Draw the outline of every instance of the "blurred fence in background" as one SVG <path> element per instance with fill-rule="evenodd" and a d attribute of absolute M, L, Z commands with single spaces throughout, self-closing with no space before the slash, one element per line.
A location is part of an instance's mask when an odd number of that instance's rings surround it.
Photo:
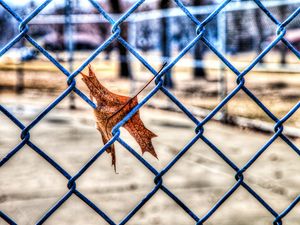
<path fill-rule="evenodd" d="M 275 34 L 274 29 L 274 24 L 271 24 L 269 19 L 261 11 L 253 1 L 233 1 L 221 12 L 226 14 L 225 18 L 226 22 L 214 18 L 211 23 L 207 25 L 205 36 L 209 40 L 215 43 L 219 38 L 218 27 L 223 25 L 219 23 L 225 22 L 226 26 L 225 32 L 223 35 L 226 53 L 234 54 L 244 52 L 259 52 Z M 177 8 L 171 5 L 169 9 L 152 9 L 151 4 L 155 5 L 157 1 L 149 3 L 144 3 L 147 7 L 139 10 L 126 20 L 129 24 L 129 42 L 138 49 L 146 52 L 155 50 L 161 52 L 162 44 L 159 36 L 162 30 L 160 19 L 167 18 L 169 25 L 168 30 L 170 39 L 167 44 L 174 50 L 178 51 L 182 50 L 194 35 L 194 31 L 192 22 L 186 18 L 183 12 Z M 43 38 L 54 31 L 57 32 L 55 25 L 60 25 L 64 27 L 67 22 L 66 19 L 67 10 L 62 14 L 55 14 L 60 13 L 61 9 L 44 10 L 28 24 L 31 26 L 30 35 L 38 39 Z M 83 24 L 90 25 L 97 24 L 97 29 L 101 29 L 101 26 L 106 26 L 106 30 L 111 26 L 104 17 L 98 16 L 92 9 L 80 9 L 73 3 L 71 7 L 70 23 L 73 24 L 73 32 L 78 35 L 77 25 Z M 296 10 L 300 2 L 299 0 L 274 0 L 270 1 L 262 1 L 267 8 L 277 17 L 283 19 L 287 17 L 290 12 Z M 204 5 L 200 6 L 187 6 L 187 9 L 194 15 L 198 17 L 205 17 L 214 10 L 216 5 Z M 7 29 L 5 23 L 18 25 L 16 22 L 3 11 L 1 29 Z M 10 30 L 7 35 L 1 37 L 0 43 L 5 44 L 10 37 L 12 37 L 19 32 L 15 25 Z M 289 30 L 300 29 L 300 19 L 296 18 L 289 26 Z M 22 10 L 18 8 L 19 13 L 24 16 L 29 13 L 30 9 Z M 292 39 L 295 43 L 295 45 L 298 49 L 298 38 L 296 34 Z M 111 17 L 115 19 L 119 18 L 121 14 L 111 14 Z M 152 59 L 160 63 L 164 59 L 155 57 Z M 209 68 L 214 65 L 208 64 L 204 66 Z M 105 38 L 110 34 L 106 31 Z M 50 45 L 49 50 L 54 47 Z M 67 50 L 67 44 L 64 49 Z M 92 42 L 94 40 L 86 40 Z M 192 66 L 191 62 L 187 62 Z M 76 39 L 74 41 L 76 46 Z M 200 60 L 198 63 L 202 64 Z"/>
<path fill-rule="evenodd" d="M 274 225 L 282 225 L 285 217 L 300 201 L 300 194 L 281 212 L 277 212 L 250 186 L 244 180 L 244 174 L 270 145 L 278 138 L 282 139 L 288 146 L 300 156 L 300 150 L 283 132 L 285 122 L 300 108 L 300 101 L 282 118 L 278 118 L 246 87 L 246 75 L 273 49 L 281 43 L 299 59 L 300 54 L 292 40 L 286 37 L 290 24 L 298 20 L 300 11 L 299 1 L 285 1 L 292 10 L 287 17 L 278 19 L 278 14 L 271 9 L 281 6 L 282 2 L 276 0 L 273 6 L 271 1 L 264 1 L 254 0 L 248 3 L 237 3 L 227 12 L 226 7 L 232 1 L 226 0 L 216 5 L 202 8 L 188 8 L 179 0 L 173 1 L 176 8 L 163 12 L 159 11 L 151 12 L 151 19 L 148 12 L 135 14 L 136 10 L 145 3 L 141 0 L 134 3 L 121 17 L 115 18 L 111 17 L 97 1 L 89 0 L 94 8 L 112 28 L 112 32 L 79 67 L 74 70 L 73 57 L 74 49 L 72 23 L 77 20 L 71 16 L 71 0 L 66 0 L 66 17 L 64 17 L 65 31 L 65 44 L 69 53 L 68 60 L 68 68 L 66 68 L 30 35 L 30 22 L 41 13 L 44 8 L 53 1 L 47 0 L 36 8 L 24 18 L 19 16 L 4 0 L 0 0 L 0 4 L 4 10 L 13 16 L 19 26 L 19 31 L 0 51 L 0 58 L 16 44 L 25 39 L 41 54 L 45 57 L 67 77 L 66 82 L 68 86 L 63 92 L 30 123 L 26 126 L 3 105 L 0 105 L 0 111 L 20 128 L 21 142 L 1 160 L 1 167 L 14 158 L 13 156 L 22 150 L 23 146 L 27 145 L 49 163 L 66 178 L 68 190 L 64 196 L 40 218 L 37 224 L 42 224 L 74 194 L 90 207 L 109 224 L 116 224 L 110 217 L 92 202 L 76 188 L 76 181 L 114 142 L 118 142 L 123 146 L 147 168 L 153 175 L 154 188 L 140 202 L 119 224 L 125 224 L 139 211 L 142 206 L 160 190 L 162 191 L 178 204 L 198 225 L 204 224 L 237 189 L 243 188 L 267 210 L 274 218 Z M 133 110 L 122 119 L 113 129 L 113 138 L 106 144 L 80 169 L 76 175 L 72 176 L 62 167 L 31 141 L 30 130 L 42 121 L 44 117 L 64 99 L 74 93 L 80 97 L 93 108 L 97 107 L 76 85 L 76 78 L 79 73 L 100 54 L 116 40 L 155 77 L 155 85 Z M 158 92 L 161 92 L 179 107 L 178 108 L 195 124 L 195 136 L 189 142 L 164 169 L 158 171 L 144 159 L 120 137 L 120 128 L 147 102 Z M 179 160 L 197 141 L 203 141 L 231 167 L 234 172 L 236 182 L 203 217 L 199 217 L 163 184 L 163 177 Z M 220 71 L 226 69 L 232 71 L 236 76 L 236 84 L 234 89 L 228 93 L 223 93 L 222 101 L 201 120 L 195 117 L 169 89 L 164 84 L 164 78 L 174 66 L 178 64 L 181 60 L 197 43 L 205 45 L 208 51 L 223 62 L 220 66 Z M 205 136 L 205 124 L 209 121 L 239 92 L 244 92 L 274 122 L 274 135 L 253 156 L 244 166 L 239 167 L 224 154 L 221 149 L 217 148 L 211 140 Z M 145 48 L 146 40 L 140 41 L 141 36 L 145 39 L 149 37 L 152 44 L 148 44 L 146 51 L 152 48 L 159 48 L 159 42 L 154 42 L 151 37 L 159 32 L 159 27 L 149 31 L 143 31 L 145 22 L 157 19 L 156 14 L 176 21 L 167 31 L 169 37 L 176 32 L 181 35 L 189 35 L 184 44 L 177 40 L 178 51 L 172 51 L 168 59 L 168 63 L 158 74 L 151 64 L 153 59 L 145 59 L 143 52 L 139 52 L 137 48 Z M 269 43 L 261 45 L 263 41 L 259 35 L 263 31 L 253 31 L 250 26 L 243 22 L 250 14 L 252 18 L 260 18 L 257 14 L 267 17 L 273 25 L 274 29 L 270 28 L 274 35 L 269 35 Z M 256 49 L 255 44 L 261 48 L 254 59 L 241 71 L 227 59 L 226 52 L 246 51 Z M 135 19 L 140 22 L 129 25 L 128 30 L 136 30 L 144 33 L 144 37 L 137 34 L 126 41 L 122 36 L 122 24 Z M 1 211 L 0 217 L 9 224 L 16 224 L 13 218 Z M 232 13 L 232 17 L 239 11 L 239 18 L 225 21 L 221 15 L 225 13 Z M 190 23 L 181 25 L 182 17 L 178 18 L 178 13 L 182 14 Z M 198 10 L 204 10 L 205 12 L 199 21 L 195 15 Z M 231 28 L 232 23 L 240 23 L 240 28 L 235 27 Z M 40 16 L 36 23 L 41 23 L 44 19 Z M 252 44 L 244 46 L 249 40 Z M 194 29 L 182 29 L 194 26 Z M 243 30 L 249 32 L 242 35 Z M 266 33 L 270 30 L 263 28 Z M 236 42 L 241 42 L 237 46 Z M 169 45 L 173 44 L 167 41 Z"/>

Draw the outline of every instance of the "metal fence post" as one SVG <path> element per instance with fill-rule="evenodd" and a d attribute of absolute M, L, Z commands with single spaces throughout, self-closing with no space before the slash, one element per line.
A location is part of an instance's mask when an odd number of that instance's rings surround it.
<path fill-rule="evenodd" d="M 161 26 L 161 42 L 162 54 L 164 61 L 168 61 L 171 55 L 171 48 L 172 34 L 170 18 L 168 15 L 168 11 L 164 12 L 165 15 L 162 16 L 160 24 Z M 171 69 L 167 71 L 163 79 L 164 79 L 164 85 L 169 88 L 173 88 L 174 86 L 171 75 Z M 161 3 L 162 5 L 162 7 L 160 8 L 168 10 L 169 6 L 167 1 L 165 1 Z"/>
<path fill-rule="evenodd" d="M 73 72 L 74 54 L 74 48 L 73 29 L 73 22 L 72 18 L 73 4 L 72 0 L 65 0 L 65 29 L 64 33 L 65 49 L 67 49 L 68 54 L 67 58 L 68 64 L 68 68 L 70 72 Z M 75 99 L 75 95 L 72 91 L 69 96 L 69 108 L 72 109 L 76 109 Z"/>
<path fill-rule="evenodd" d="M 218 42 L 219 49 L 222 53 L 226 54 L 226 12 L 220 12 L 217 17 L 217 20 Z M 224 64 L 221 60 L 220 64 L 219 73 L 218 92 L 219 98 L 220 100 L 224 99 L 227 95 L 227 84 L 226 69 Z M 229 118 L 228 117 L 228 106 L 226 103 L 220 111 L 221 115 L 221 121 L 225 123 L 227 123 Z"/>

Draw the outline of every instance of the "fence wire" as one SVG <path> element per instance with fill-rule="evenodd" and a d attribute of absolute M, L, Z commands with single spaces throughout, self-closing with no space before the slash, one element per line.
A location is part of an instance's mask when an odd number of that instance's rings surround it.
<path fill-rule="evenodd" d="M 277 212 L 244 181 L 244 174 L 277 138 L 281 138 L 288 146 L 300 156 L 300 150 L 283 132 L 285 122 L 300 108 L 300 101 L 281 119 L 276 117 L 246 86 L 246 76 L 261 59 L 276 45 L 281 42 L 300 59 L 300 53 L 285 37 L 287 26 L 300 14 L 300 7 L 296 10 L 283 22 L 279 21 L 264 5 L 260 0 L 252 0 L 261 9 L 277 27 L 277 37 L 242 71 L 237 70 L 226 57 L 204 36 L 206 27 L 232 0 L 226 0 L 216 6 L 215 10 L 206 17 L 203 21 L 199 21 L 180 0 L 173 1 L 197 27 L 194 39 L 170 62 L 158 73 L 140 53 L 120 36 L 121 30 L 120 26 L 145 0 L 138 1 L 116 21 L 112 18 L 96 0 L 88 0 L 95 8 L 112 26 L 112 35 L 101 45 L 72 73 L 65 68 L 48 52 L 42 47 L 28 34 L 29 28 L 28 23 L 53 1 L 47 0 L 41 4 L 25 18 L 21 18 L 4 0 L 0 0 L 0 5 L 16 19 L 19 24 L 19 34 L 0 50 L 0 58 L 21 39 L 25 38 L 66 76 L 67 88 L 28 125 L 26 126 L 2 105 L 0 105 L 0 111 L 20 129 L 21 142 L 7 154 L 0 162 L 0 166 L 3 166 L 26 145 L 42 157 L 66 178 L 68 190 L 60 200 L 39 219 L 36 224 L 42 224 L 66 201 L 74 194 L 90 207 L 110 225 L 117 224 L 98 207 L 76 188 L 76 180 L 105 152 L 107 148 L 115 142 L 119 142 L 151 172 L 153 173 L 155 186 L 123 219 L 119 224 L 126 224 L 159 189 L 172 199 L 199 225 L 204 224 L 237 189 L 241 187 L 247 190 L 274 218 L 274 225 L 283 225 L 284 217 L 300 202 L 300 194 L 281 212 Z M 155 86 L 113 129 L 113 138 L 106 144 L 78 171 L 76 175 L 72 176 L 54 160 L 32 142 L 30 138 L 30 130 L 40 122 L 54 108 L 66 97 L 74 92 L 93 108 L 97 107 L 91 100 L 76 87 L 76 76 L 98 55 L 115 40 L 118 41 L 130 51 L 155 77 Z M 120 137 L 120 128 L 148 101 L 158 92 L 162 92 L 181 109 L 184 114 L 195 123 L 195 135 L 164 169 L 158 171 L 135 151 L 125 140 Z M 163 77 L 198 41 L 208 47 L 230 70 L 236 74 L 236 86 L 203 120 L 198 120 L 163 84 Z M 163 184 L 163 177 L 197 141 L 203 141 L 226 163 L 232 168 L 235 175 L 236 182 L 203 217 L 199 217 L 188 207 L 170 190 Z M 217 148 L 214 143 L 205 136 L 205 124 L 218 112 L 240 91 L 246 93 L 274 122 L 274 134 L 252 157 L 243 167 L 239 167 L 223 153 L 221 149 Z M 16 224 L 12 218 L 0 210 L 0 217 L 9 224 Z"/>

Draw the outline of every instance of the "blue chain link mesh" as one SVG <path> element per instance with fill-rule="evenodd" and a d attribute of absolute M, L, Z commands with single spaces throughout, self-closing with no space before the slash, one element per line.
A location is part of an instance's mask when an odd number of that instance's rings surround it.
<path fill-rule="evenodd" d="M 106 150 L 111 145 L 117 141 L 122 145 L 147 168 L 154 174 L 154 180 L 155 186 L 139 203 L 119 224 L 125 224 L 139 211 L 148 200 L 154 196 L 159 189 L 161 190 L 177 203 L 189 216 L 195 220 L 195 224 L 200 225 L 207 221 L 230 196 L 240 187 L 245 188 L 274 218 L 273 225 L 279 225 L 283 224 L 283 218 L 300 202 L 300 194 L 281 212 L 277 212 L 245 182 L 243 174 L 277 138 L 281 138 L 294 151 L 300 156 L 300 150 L 296 146 L 288 137 L 283 134 L 284 124 L 300 107 L 300 101 L 281 119 L 277 118 L 245 85 L 245 77 L 258 62 L 280 41 L 292 52 L 299 58 L 300 53 L 285 37 L 287 25 L 300 14 L 300 7 L 295 11 L 283 22 L 278 21 L 260 0 L 253 0 L 257 5 L 277 26 L 277 37 L 252 61 L 248 67 L 241 72 L 232 65 L 221 52 L 218 51 L 205 37 L 205 28 L 224 8 L 232 0 L 226 0 L 219 4 L 216 8 L 204 21 L 200 22 L 196 17 L 192 15 L 180 0 L 173 0 L 176 4 L 197 27 L 196 32 L 196 37 L 167 65 L 159 73 L 127 42 L 120 35 L 120 26 L 145 0 L 138 1 L 125 13 L 116 21 L 94 0 L 89 0 L 98 11 L 112 26 L 112 35 L 88 57 L 80 67 L 71 73 L 66 69 L 43 48 L 29 35 L 27 34 L 29 30 L 28 23 L 44 9 L 53 0 L 47 0 L 36 8 L 33 12 L 23 19 L 8 5 L 2 0 L 0 0 L 0 5 L 16 19 L 19 23 L 19 34 L 0 50 L 0 58 L 15 44 L 22 38 L 26 38 L 30 43 L 53 63 L 67 78 L 68 87 L 27 126 L 23 125 L 20 120 L 7 110 L 4 106 L 0 105 L 0 111 L 10 119 L 21 131 L 21 142 L 2 159 L 0 163 L 1 167 L 26 145 L 36 152 L 61 173 L 68 181 L 67 186 L 69 190 L 50 210 L 43 215 L 36 224 L 42 224 L 67 200 L 74 194 L 78 197 L 90 207 L 109 224 L 115 225 L 116 223 L 76 188 L 76 181 Z M 77 174 L 73 177 L 57 163 L 33 143 L 30 139 L 30 130 L 36 125 L 54 108 L 67 96 L 73 91 L 92 107 L 95 108 L 95 104 L 84 94 L 77 88 L 75 78 L 89 63 L 115 40 L 119 41 L 124 46 L 155 76 L 155 87 L 141 100 L 139 104 L 114 127 L 113 131 L 113 138 L 106 144 L 79 170 Z M 195 123 L 195 136 L 175 157 L 164 169 L 158 171 L 144 159 L 120 137 L 120 132 L 119 128 L 125 124 L 147 101 L 159 91 L 163 92 L 171 100 Z M 163 77 L 197 42 L 201 42 L 207 46 L 237 77 L 236 81 L 237 85 L 204 119 L 200 121 L 173 95 L 163 85 Z M 236 173 L 235 177 L 236 182 L 203 217 L 200 218 L 163 184 L 163 177 L 193 145 L 200 139 L 203 141 L 231 167 Z M 273 136 L 252 157 L 243 167 L 239 168 L 219 149 L 205 136 L 205 124 L 226 104 L 240 91 L 246 93 L 275 123 Z M 0 217 L 9 224 L 16 224 L 8 215 L 0 210 Z"/>

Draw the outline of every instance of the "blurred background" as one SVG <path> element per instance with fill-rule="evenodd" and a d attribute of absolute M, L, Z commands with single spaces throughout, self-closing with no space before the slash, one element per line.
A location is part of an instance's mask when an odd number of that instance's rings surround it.
<path fill-rule="evenodd" d="M 89 0 L 54 0 L 30 21 L 28 34 L 33 38 L 70 72 L 74 71 L 102 44 L 112 35 L 112 26 Z M 23 38 L 0 58 L 0 103 L 27 125 L 67 87 L 66 76 L 47 58 Z M 67 190 L 66 185 L 67 181 L 28 147 L 24 147 L 7 163 L 0 170 L 0 208 L 20 224 L 34 224 Z M 171 62 L 196 36 L 197 27 L 172 0 L 150 0 L 143 3 L 120 25 L 122 37 L 153 67 L 158 71 L 165 62 Z M 76 95 L 72 93 L 31 130 L 31 139 L 42 149 L 73 175 L 103 146 L 98 132 L 94 127 L 92 108 Z M 164 77 L 164 84 L 198 119 L 203 118 L 213 109 L 236 87 L 236 75 L 200 40 Z M 252 1 L 232 1 L 206 26 L 204 37 L 241 72 L 277 37 L 277 25 Z M 114 219 L 119 222 L 153 187 L 153 175 L 121 146 L 117 145 L 118 175 L 111 169 L 109 156 L 105 153 L 78 182 L 78 188 Z M 200 139 L 166 176 L 166 184 L 198 215 L 203 216 L 235 182 L 235 172 L 206 145 Z M 241 90 L 205 127 L 208 137 L 241 168 L 271 137 L 274 129 L 274 122 Z M 245 76 L 247 88 L 277 117 L 282 118 L 300 100 L 300 75 L 299 58 L 280 42 Z M 299 156 L 281 140 L 277 140 L 246 174 L 245 180 L 278 212 L 283 211 L 300 193 L 300 172 Z M 160 161 L 146 154 L 145 158 L 157 169 L 162 170 L 170 161 L 194 136 L 194 125 L 167 96 L 159 92 L 141 110 L 142 117 L 147 127 L 159 136 L 153 141 Z M 91 62 L 100 82 L 115 93 L 133 96 L 154 76 L 137 58 L 115 40 Z M 274 217 L 243 188 L 239 188 L 237 192 L 208 220 L 206 224 L 235 225 L 272 224 Z M 128 224 L 194 224 L 193 220 L 170 199 L 160 191 Z M 48 224 L 106 224 L 96 214 L 76 197 L 72 197 L 48 220 Z M 20 130 L 4 115 L 0 113 L 0 157 L 7 155 L 20 141 Z M 19 34 L 19 22 L 0 5 L 0 50 Z M 284 22 L 300 5 L 300 0 L 263 0 L 262 2 L 280 22 Z M 182 1 L 189 11 L 201 21 L 214 11 L 222 1 L 214 0 L 188 0 Z M 116 20 L 137 2 L 133 0 L 102 0 L 98 3 Z M 41 0 L 27 0 L 21 1 L 5 0 L 23 19 L 44 2 Z M 300 143 L 300 115 L 297 111 L 285 124 L 285 133 L 296 145 Z M 285 37 L 299 52 L 300 44 L 300 19 L 298 15 L 287 27 Z M 285 219 L 287 225 L 300 224 L 300 204 Z M 139 147 L 126 131 L 122 131 L 122 136 L 140 153 Z M 79 74 L 76 78 L 77 87 L 89 96 L 88 91 Z M 155 86 L 153 81 L 139 96 L 141 100 Z"/>
<path fill-rule="evenodd" d="M 75 69 L 110 36 L 112 27 L 104 17 L 100 15 L 92 4 L 88 1 L 54 1 L 29 23 L 29 34 L 55 58 L 71 71 Z M 169 62 L 196 37 L 196 26 L 171 0 L 145 2 L 121 25 L 122 31 L 121 36 L 126 40 L 155 68 L 159 69 L 164 62 Z M 262 50 L 276 38 L 276 25 L 251 1 L 233 1 L 225 7 L 223 11 L 206 26 L 205 36 L 215 48 L 220 51 L 240 71 L 246 68 Z M 226 68 L 212 51 L 203 44 L 198 42 L 166 76 L 166 85 L 182 96 L 191 105 L 205 109 L 213 109 L 227 93 L 235 87 L 236 75 Z M 247 84 L 278 117 L 285 115 L 289 108 L 298 101 L 298 68 L 297 63 L 299 59 L 280 42 L 276 47 L 271 50 L 247 76 Z M 24 88 L 50 90 L 64 88 L 64 82 L 51 82 L 54 73 L 59 73 L 56 67 L 23 38 L 0 59 L 1 70 L 6 72 L 1 74 L 1 90 L 14 89 L 21 92 Z M 115 41 L 100 54 L 93 63 L 96 69 L 101 68 L 101 75 L 107 77 L 115 79 L 120 78 L 129 81 L 132 93 L 146 82 L 151 76 L 148 70 L 131 54 L 122 46 Z M 256 110 L 254 105 L 242 96 L 238 96 L 237 101 L 231 101 L 224 109 L 222 116 L 224 120 L 228 120 L 228 116 L 242 116 L 248 118 L 258 118 L 264 121 L 269 121 L 264 113 Z M 300 6 L 298 0 L 284 1 L 262 1 L 279 21 L 283 21 Z M 0 37 L 0 47 L 4 47 L 9 41 L 18 34 L 18 22 L 1 7 L 1 31 L 6 34 Z M 216 7 L 219 1 L 196 0 L 184 2 L 199 20 L 204 20 Z M 101 1 L 103 8 L 109 12 L 113 18 L 117 19 L 134 4 L 134 1 Z M 34 10 L 42 1 L 25 1 L 18 3 L 11 1 L 7 1 L 23 18 Z M 297 17 L 288 25 L 285 37 L 293 44 L 295 48 L 299 48 L 299 18 Z M 298 126 L 297 122 L 292 119 L 289 123 Z M 245 103 L 249 106 L 248 110 L 242 110 Z M 73 99 L 70 107 L 76 107 Z M 206 100 L 198 101 L 199 97 Z"/>

